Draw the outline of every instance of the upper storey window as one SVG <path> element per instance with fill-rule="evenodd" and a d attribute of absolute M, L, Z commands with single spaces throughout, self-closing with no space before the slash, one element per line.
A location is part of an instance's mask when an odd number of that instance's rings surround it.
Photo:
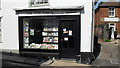
<path fill-rule="evenodd" d="M 37 6 L 48 5 L 48 0 L 31 0 L 30 5 L 32 7 Z"/>
<path fill-rule="evenodd" d="M 115 8 L 111 7 L 110 7 L 108 11 L 109 15 L 109 17 L 115 17 Z"/>

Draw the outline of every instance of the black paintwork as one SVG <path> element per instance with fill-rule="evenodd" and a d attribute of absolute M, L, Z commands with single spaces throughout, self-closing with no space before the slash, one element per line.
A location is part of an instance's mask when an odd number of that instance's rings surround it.
<path fill-rule="evenodd" d="M 38 17 L 40 16 L 36 17 L 35 16 L 33 17 L 34 16 L 30 17 L 19 17 L 19 47 L 20 55 L 25 55 L 25 54 L 29 55 L 30 54 L 38 56 L 39 55 L 43 55 L 48 56 L 46 57 L 53 55 L 51 56 L 56 56 L 57 54 L 60 58 L 63 57 L 69 57 L 73 58 L 74 57 L 75 59 L 76 55 L 80 54 L 80 14 L 79 16 L 77 15 L 74 16 L 70 15 L 68 16 L 45 16 L 41 17 L 43 16 Z M 59 31 L 59 44 L 58 42 L 59 46 L 59 49 L 58 50 L 54 50 L 38 49 L 31 49 L 23 48 L 23 20 L 24 18 L 28 18 L 29 22 L 31 22 L 31 19 L 36 19 L 37 17 L 37 19 L 41 18 L 45 18 L 48 17 L 56 17 L 54 18 L 58 19 L 59 25 L 58 23 Z M 63 44 L 63 41 L 60 39 L 63 39 L 64 36 L 62 34 L 62 28 L 63 30 L 62 26 L 64 26 L 67 22 L 68 26 L 67 27 L 72 30 L 73 30 L 73 36 L 69 37 L 71 36 L 66 36 L 71 39 L 69 40 L 71 41 L 66 42 L 70 44 L 66 46 L 68 47 L 67 48 L 63 47 L 67 44 Z M 43 24 L 37 24 L 39 25 L 35 27 L 38 27 L 40 25 L 44 24 L 42 23 Z"/>

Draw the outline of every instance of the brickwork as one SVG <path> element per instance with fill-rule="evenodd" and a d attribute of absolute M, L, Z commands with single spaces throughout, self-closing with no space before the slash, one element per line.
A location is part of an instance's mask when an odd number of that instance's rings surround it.
<path fill-rule="evenodd" d="M 109 7 L 100 7 L 96 9 L 95 14 L 95 20 L 94 18 L 95 24 L 95 34 L 97 34 L 99 36 L 103 34 L 100 32 L 105 32 L 103 31 L 105 30 L 101 31 L 102 29 L 102 27 L 97 27 L 106 23 L 116 23 L 116 27 L 115 30 L 116 28 L 119 35 L 120 33 L 120 22 L 105 22 L 104 19 L 105 17 L 109 17 L 108 14 Z M 116 18 L 120 18 L 120 7 L 115 7 L 115 16 Z M 108 31 L 108 33 L 109 33 L 109 32 Z"/>

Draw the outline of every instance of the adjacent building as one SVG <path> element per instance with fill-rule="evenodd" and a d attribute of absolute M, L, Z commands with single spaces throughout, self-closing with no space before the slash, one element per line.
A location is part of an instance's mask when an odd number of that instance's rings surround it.
<path fill-rule="evenodd" d="M 105 40 L 108 39 L 114 39 L 115 32 L 116 30 L 118 35 L 116 36 L 119 36 L 120 34 L 120 2 L 101 2 L 98 7 L 95 11 L 95 34 L 100 38 Z"/>

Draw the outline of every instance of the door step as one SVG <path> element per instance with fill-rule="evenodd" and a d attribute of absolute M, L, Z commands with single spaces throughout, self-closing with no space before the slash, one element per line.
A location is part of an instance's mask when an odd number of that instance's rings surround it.
<path fill-rule="evenodd" d="M 40 65 L 41 66 L 50 66 L 50 64 L 51 64 L 55 61 L 53 60 L 49 60 L 45 62 Z"/>

